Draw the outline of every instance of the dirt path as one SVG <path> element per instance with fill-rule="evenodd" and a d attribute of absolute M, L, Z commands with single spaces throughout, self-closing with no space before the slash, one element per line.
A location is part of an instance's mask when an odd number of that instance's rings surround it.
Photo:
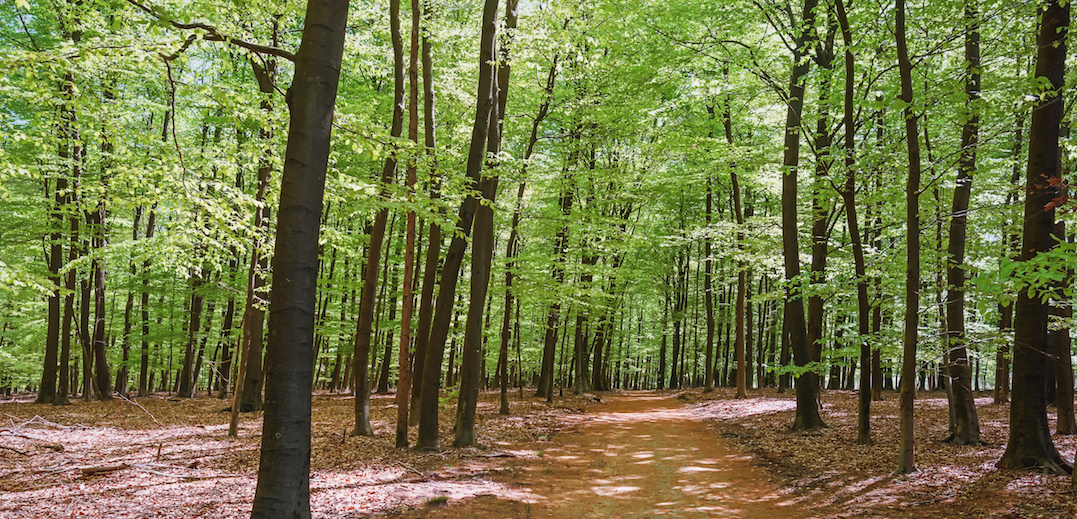
<path fill-rule="evenodd" d="M 705 422 L 676 397 L 648 392 L 632 392 L 603 396 L 603 402 L 567 430 L 540 445 L 542 449 L 507 461 L 499 459 L 502 469 L 493 478 L 514 490 L 503 495 L 479 497 L 449 504 L 447 508 L 429 513 L 427 517 L 450 518 L 568 518 L 639 519 L 656 517 L 687 518 L 734 517 L 741 518 L 795 518 L 803 515 L 790 498 L 751 464 L 750 459 L 731 450 Z"/>

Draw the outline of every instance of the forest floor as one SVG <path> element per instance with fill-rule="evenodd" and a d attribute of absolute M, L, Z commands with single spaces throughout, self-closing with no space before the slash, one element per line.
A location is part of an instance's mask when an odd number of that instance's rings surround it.
<path fill-rule="evenodd" d="M 826 429 L 804 433 L 789 432 L 795 404 L 792 394 L 777 395 L 773 389 L 750 391 L 747 399 L 734 400 L 731 389 L 617 393 L 556 397 L 553 404 L 512 393 L 512 415 L 497 415 L 496 393 L 483 393 L 477 431 L 482 447 L 428 453 L 392 447 L 395 410 L 391 395 L 374 395 L 372 407 L 373 438 L 350 436 L 353 399 L 321 392 L 314 397 L 311 499 L 315 518 L 399 517 L 404 518 L 654 518 L 737 517 L 800 518 L 823 517 L 1077 517 L 1077 496 L 1069 491 L 1069 478 L 993 468 L 1006 443 L 1008 407 L 977 398 L 984 446 L 952 446 L 938 441 L 947 435 L 946 399 L 942 394 L 922 393 L 916 401 L 917 473 L 892 476 L 897 457 L 897 398 L 891 393 L 872 405 L 874 445 L 855 445 L 856 395 L 848 391 L 825 391 L 822 401 Z M 248 517 L 256 479 L 261 413 L 244 414 L 238 439 L 227 439 L 227 402 L 205 397 L 178 401 L 161 395 L 132 402 L 121 399 L 59 407 L 32 404 L 31 395 L 0 402 L 0 518 L 229 518 Z M 1061 455 L 1072 461 L 1077 437 L 1054 436 Z M 451 408 L 441 415 L 443 448 L 451 444 Z"/>

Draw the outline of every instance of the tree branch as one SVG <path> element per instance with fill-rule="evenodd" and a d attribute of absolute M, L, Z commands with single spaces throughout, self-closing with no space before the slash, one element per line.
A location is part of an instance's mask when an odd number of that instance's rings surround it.
<path fill-rule="evenodd" d="M 280 48 L 258 44 L 229 36 L 220 32 L 215 26 L 203 22 L 187 23 L 182 23 L 165 16 L 158 10 L 143 4 L 136 0 L 127 0 L 127 2 L 160 21 L 166 22 L 178 29 L 187 30 L 201 30 L 205 32 L 203 39 L 207 41 L 212 41 L 229 43 L 256 53 L 276 56 L 294 62 L 296 54 Z"/>

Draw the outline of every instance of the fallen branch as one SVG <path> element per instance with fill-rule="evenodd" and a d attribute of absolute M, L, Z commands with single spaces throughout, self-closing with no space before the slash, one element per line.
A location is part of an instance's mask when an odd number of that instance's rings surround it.
<path fill-rule="evenodd" d="M 5 428 L 6 429 L 0 429 L 0 433 L 5 433 L 10 436 L 15 437 L 21 438 L 33 441 L 42 441 L 41 439 L 14 432 L 10 430 Z"/>
<path fill-rule="evenodd" d="M 123 400 L 137 407 L 147 414 L 154 422 L 158 427 L 164 427 L 154 416 L 153 414 L 149 412 L 146 408 L 121 393 L 117 393 Z"/>
<path fill-rule="evenodd" d="M 92 427 L 80 424 L 69 426 L 64 425 L 50 421 L 40 416 L 36 415 L 34 417 L 21 423 L 18 425 L 2 429 L 3 430 L 17 430 L 32 424 L 39 424 L 43 426 L 62 429 L 66 430 L 76 428 L 92 428 Z M 6 413 L 3 414 L 13 420 L 17 419 L 22 421 L 22 418 Z"/>
<path fill-rule="evenodd" d="M 24 456 L 29 456 L 30 454 L 28 453 L 15 448 L 2 445 L 0 445 L 0 449 L 3 449 L 11 451 Z"/>
<path fill-rule="evenodd" d="M 128 464 L 120 464 L 120 465 L 89 467 L 81 468 L 81 471 L 84 476 L 88 476 L 97 474 L 113 472 L 126 469 L 132 466 Z"/>

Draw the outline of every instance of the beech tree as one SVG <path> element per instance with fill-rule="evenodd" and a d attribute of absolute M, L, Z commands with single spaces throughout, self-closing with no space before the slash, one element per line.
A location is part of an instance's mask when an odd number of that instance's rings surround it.
<path fill-rule="evenodd" d="M 1029 132 L 1029 152 L 1025 180 L 1024 212 L 1020 260 L 1029 261 L 1052 249 L 1055 212 L 1055 201 L 1059 194 L 1057 181 L 1061 174 L 1059 156 L 1059 131 L 1063 114 L 1063 94 L 1068 28 L 1070 21 L 1070 3 L 1049 1 L 1041 8 L 1037 42 L 1035 77 L 1044 79 Z M 1071 473 L 1071 467 L 1058 453 L 1052 440 L 1046 414 L 1045 375 L 1047 368 L 1048 321 L 1049 307 L 1041 288 L 1024 286 L 1018 294 L 1014 318 L 1013 383 L 1011 396 L 1009 437 L 1006 449 L 996 466 L 1000 468 L 1021 469 L 1036 467 L 1057 474 Z"/>
<path fill-rule="evenodd" d="M 309 497 L 311 387 L 313 380 L 312 358 L 319 231 L 334 109 L 343 54 L 348 1 L 309 1 L 304 23 L 302 42 L 296 57 L 294 78 L 288 96 L 290 119 L 285 164 L 283 172 L 273 263 L 274 278 L 271 295 L 266 365 L 267 379 L 264 421 L 257 485 L 251 518 L 302 518 L 311 516 Z"/>
<path fill-rule="evenodd" d="M 1029 368 L 1011 334 L 1017 289 L 1057 307 L 1055 321 L 1073 301 L 1063 267 L 1074 263 L 1069 242 L 1016 262 L 1014 241 L 1025 220 L 1014 208 L 1028 141 L 1037 155 L 1071 157 L 1025 135 L 1030 114 L 1044 118 L 1054 91 L 1030 74 L 1035 5 L 952 0 L 895 10 L 845 2 L 636 2 L 604 0 L 583 6 L 564 1 L 507 5 L 504 26 L 457 9 L 412 9 L 411 52 L 387 15 L 406 6 L 353 1 L 322 201 L 308 392 L 357 389 L 358 428 L 363 430 L 367 385 L 397 393 L 397 445 L 406 446 L 410 425 L 420 424 L 420 448 L 437 449 L 438 412 L 458 413 L 457 444 L 471 444 L 484 411 L 479 392 L 497 382 L 503 411 L 530 397 L 556 401 L 564 392 L 726 386 L 750 398 L 755 387 L 793 387 L 798 391 L 797 428 L 823 427 L 823 387 L 860 391 L 857 442 L 870 442 L 872 404 L 902 384 L 903 395 L 952 388 L 953 443 L 978 443 L 973 396 L 992 388 L 1005 401 L 1013 351 L 1017 393 L 1042 384 L 1045 400 L 1065 404 L 1072 367 L 1060 362 L 1037 367 L 1043 382 L 1021 379 Z M 249 15 L 234 20 L 234 7 L 211 0 L 133 0 L 106 8 L 93 2 L 9 1 L 0 24 L 0 302 L 0 388 L 29 388 L 56 405 L 109 393 L 110 374 L 121 394 L 138 369 L 138 396 L 213 392 L 234 398 L 235 413 L 260 406 L 261 384 L 279 376 L 260 370 L 266 302 L 273 302 L 270 240 L 280 231 L 270 209 L 281 201 L 285 114 L 299 39 L 304 6 L 250 4 Z M 1065 171 L 1030 184 L 1060 191 L 1039 206 L 1067 204 Z M 1062 329 L 1037 354 L 1069 358 Z M 1012 433 L 1024 439 L 1032 429 L 1023 412 L 1040 412 L 1022 402 Z M 406 181 L 383 175 L 396 160 L 409 167 Z M 891 29 L 900 10 L 904 58 Z M 513 107 L 504 105 L 511 62 Z M 1057 429 L 1065 432 L 1069 415 L 1062 404 Z"/>

